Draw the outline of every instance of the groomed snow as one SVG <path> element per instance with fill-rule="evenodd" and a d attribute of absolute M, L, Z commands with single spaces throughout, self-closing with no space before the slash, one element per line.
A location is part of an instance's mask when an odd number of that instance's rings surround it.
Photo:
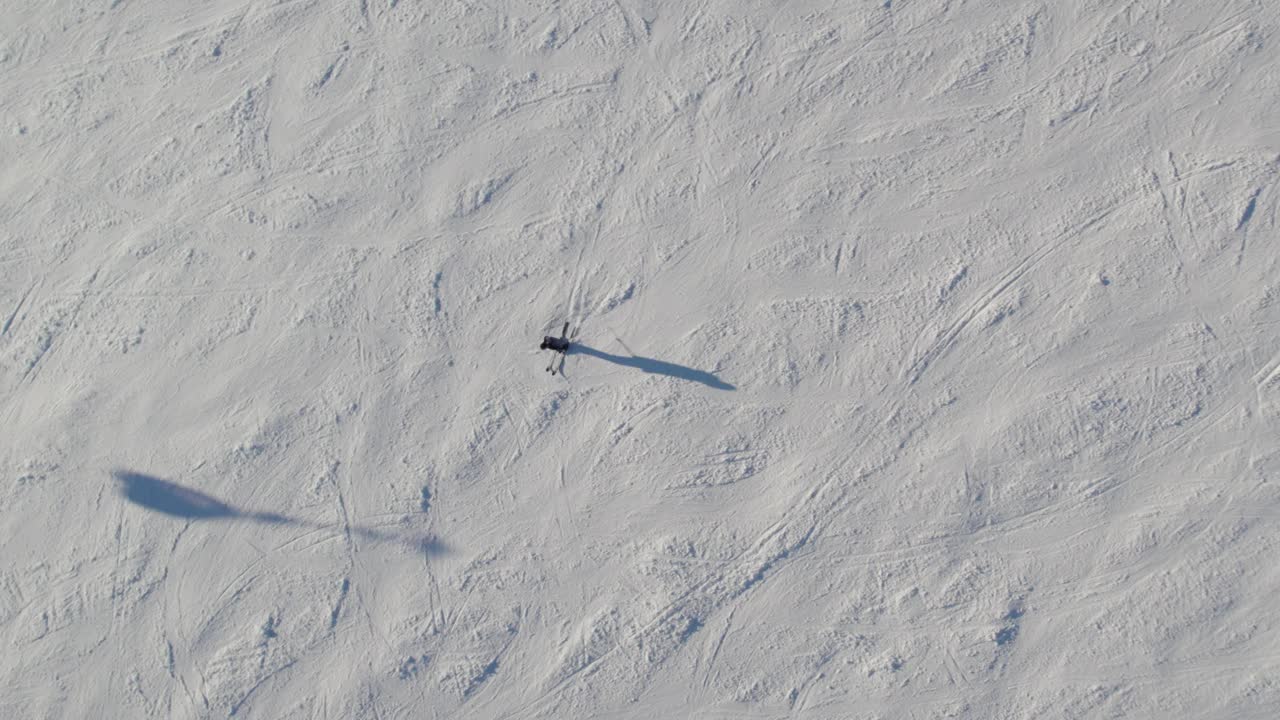
<path fill-rule="evenodd" d="M 1274 718 L 1280 714 L 1280 50 L 1280 5 L 1270 2 L 600 0 L 61 1 L 0 8 L 0 718 Z M 569 321 L 580 331 L 562 377 L 549 375 L 537 342 Z"/>

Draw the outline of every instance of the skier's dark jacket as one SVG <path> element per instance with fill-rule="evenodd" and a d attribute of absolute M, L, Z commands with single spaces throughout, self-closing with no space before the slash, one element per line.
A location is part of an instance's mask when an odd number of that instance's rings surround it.
<path fill-rule="evenodd" d="M 550 349 L 557 352 L 566 352 L 569 348 L 570 344 L 568 340 L 564 338 L 555 338 L 545 335 L 539 349 Z"/>

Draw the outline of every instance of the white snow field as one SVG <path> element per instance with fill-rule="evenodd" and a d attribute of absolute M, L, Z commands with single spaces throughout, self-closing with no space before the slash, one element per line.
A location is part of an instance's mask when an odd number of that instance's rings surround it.
<path fill-rule="evenodd" d="M 10 2 L 0 13 L 0 718 L 809 718 L 1280 718 L 1280 4 L 1269 0 L 826 0 L 56 1 Z M 561 375 L 549 375 L 538 342 L 568 321 L 580 331 Z"/>

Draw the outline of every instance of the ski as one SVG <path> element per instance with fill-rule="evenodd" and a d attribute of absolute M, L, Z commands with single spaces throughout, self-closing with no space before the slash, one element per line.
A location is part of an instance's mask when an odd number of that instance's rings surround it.
<path fill-rule="evenodd" d="M 575 330 L 571 337 L 569 333 L 570 321 L 565 321 L 560 338 L 544 337 L 541 349 L 553 349 L 553 355 L 551 361 L 545 370 L 552 375 L 563 374 L 565 360 L 572 341 L 576 337 L 579 328 Z M 555 366 L 557 353 L 559 355 L 560 365 L 558 370 Z"/>

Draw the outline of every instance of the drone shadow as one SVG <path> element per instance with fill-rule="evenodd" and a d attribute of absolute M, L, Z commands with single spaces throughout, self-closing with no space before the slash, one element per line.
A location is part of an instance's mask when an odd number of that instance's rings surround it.
<path fill-rule="evenodd" d="M 737 389 L 733 385 L 721 380 L 711 373 L 668 362 L 645 357 L 616 355 L 584 345 L 575 343 L 569 350 L 569 354 L 581 354 L 601 359 L 619 365 L 636 368 L 647 373 L 663 375 L 679 379 L 703 384 L 714 389 L 731 391 Z"/>
<path fill-rule="evenodd" d="M 137 506 L 165 515 L 190 521 L 207 520 L 246 520 L 272 525 L 287 525 L 318 529 L 345 530 L 360 537 L 374 541 L 398 543 L 428 555 L 438 555 L 447 551 L 447 546 L 436 538 L 409 534 L 356 525 L 347 527 L 306 521 L 275 513 L 247 511 L 233 506 L 205 493 L 153 476 L 126 470 L 116 470 L 111 473 L 117 483 L 120 495 Z"/>

